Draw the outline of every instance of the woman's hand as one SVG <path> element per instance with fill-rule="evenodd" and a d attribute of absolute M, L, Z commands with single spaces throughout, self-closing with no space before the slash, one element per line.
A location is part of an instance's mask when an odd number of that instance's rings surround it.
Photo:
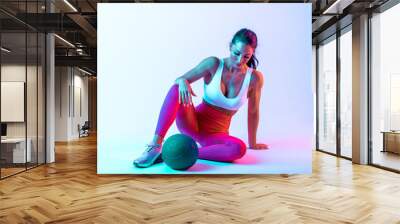
<path fill-rule="evenodd" d="M 259 150 L 263 149 L 267 149 L 270 147 L 266 144 L 261 143 L 257 143 L 254 145 L 250 145 L 249 148 L 252 149 Z"/>
<path fill-rule="evenodd" d="M 188 106 L 193 104 L 192 99 L 192 95 L 195 96 L 196 96 L 191 87 L 189 82 L 186 79 L 182 78 L 178 78 L 175 82 L 179 87 L 179 104 L 183 104 L 184 106 Z"/>

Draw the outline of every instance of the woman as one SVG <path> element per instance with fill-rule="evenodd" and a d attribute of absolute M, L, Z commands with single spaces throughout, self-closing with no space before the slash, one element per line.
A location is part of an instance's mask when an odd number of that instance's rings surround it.
<path fill-rule="evenodd" d="M 159 117 L 154 137 L 141 156 L 134 161 L 134 165 L 138 167 L 149 167 L 161 158 L 161 145 L 168 130 L 175 120 L 180 132 L 191 137 L 202 146 L 199 150 L 199 158 L 207 160 L 231 162 L 242 157 L 245 153 L 247 148 L 244 142 L 240 139 L 229 135 L 229 129 L 231 118 L 248 98 L 248 132 L 249 148 L 256 149 L 267 149 L 267 144 L 256 143 L 256 135 L 259 119 L 259 106 L 261 90 L 263 83 L 263 74 L 255 69 L 259 62 L 254 55 L 257 44 L 257 35 L 249 29 L 241 29 L 234 36 L 230 44 L 230 57 L 222 59 L 214 57 L 209 57 L 200 62 L 197 66 L 178 78 L 170 89 L 164 101 Z M 191 88 L 190 84 L 200 78 L 204 78 L 204 93 L 203 102 L 194 108 L 191 95 L 196 96 Z"/>

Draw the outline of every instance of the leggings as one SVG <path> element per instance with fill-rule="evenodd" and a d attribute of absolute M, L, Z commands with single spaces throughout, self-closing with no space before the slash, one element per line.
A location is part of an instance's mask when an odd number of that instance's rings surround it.
<path fill-rule="evenodd" d="M 229 135 L 229 128 L 232 115 L 217 109 L 203 102 L 195 108 L 193 105 L 186 105 L 186 107 L 179 103 L 179 88 L 177 84 L 174 84 L 169 90 L 160 111 L 155 134 L 163 139 L 171 125 L 172 125 L 175 120 L 179 131 L 183 134 L 190 136 L 202 146 L 199 149 L 199 158 L 201 159 L 225 162 L 231 162 L 244 156 L 246 149 L 245 143 L 240 139 Z"/>

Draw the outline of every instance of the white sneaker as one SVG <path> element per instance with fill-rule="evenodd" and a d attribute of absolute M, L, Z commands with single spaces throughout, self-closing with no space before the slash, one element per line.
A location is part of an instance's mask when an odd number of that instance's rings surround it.
<path fill-rule="evenodd" d="M 136 167 L 145 168 L 150 166 L 157 162 L 160 162 L 160 159 L 162 162 L 161 155 L 161 144 L 148 144 L 146 149 L 139 158 L 135 159 L 133 162 L 133 163 Z"/>

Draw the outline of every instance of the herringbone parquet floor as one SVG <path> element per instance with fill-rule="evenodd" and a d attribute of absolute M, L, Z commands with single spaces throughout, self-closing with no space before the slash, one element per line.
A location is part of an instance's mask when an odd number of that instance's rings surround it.
<path fill-rule="evenodd" d="M 56 145 L 56 163 L 39 167 L 0 181 L 0 223 L 180 223 L 363 223 L 400 223 L 400 175 L 368 166 L 353 165 L 351 162 L 318 152 L 314 152 L 313 175 L 197 175 L 178 176 L 110 175 L 96 175 L 96 140 L 94 136 L 77 141 Z"/>

